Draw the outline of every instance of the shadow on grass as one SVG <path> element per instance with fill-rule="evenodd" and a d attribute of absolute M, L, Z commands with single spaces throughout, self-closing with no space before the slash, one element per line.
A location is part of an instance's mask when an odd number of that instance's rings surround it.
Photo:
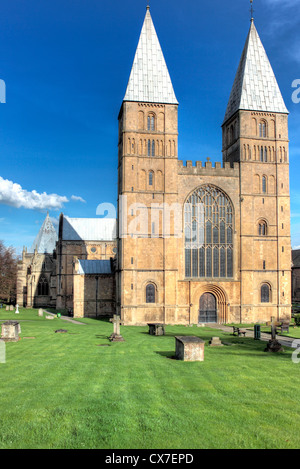
<path fill-rule="evenodd" d="M 174 355 L 174 351 L 167 352 L 165 351 L 156 351 L 155 353 L 169 359 L 176 360 L 177 360 L 176 356 Z"/>

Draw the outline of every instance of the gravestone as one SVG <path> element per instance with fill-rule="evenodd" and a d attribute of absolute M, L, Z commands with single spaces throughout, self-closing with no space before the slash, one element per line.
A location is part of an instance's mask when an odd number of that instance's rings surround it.
<path fill-rule="evenodd" d="M 13 305 L 10 305 L 9 308 L 10 311 L 14 311 L 14 309 Z"/>
<path fill-rule="evenodd" d="M 19 340 L 19 333 L 21 332 L 20 325 L 17 321 L 7 321 L 3 323 L 2 322 L 1 331 L 1 339 L 6 342 L 15 342 Z"/>
<path fill-rule="evenodd" d="M 165 328 L 164 324 L 156 323 L 148 323 L 149 329 L 149 334 L 151 335 L 160 336 L 165 335 Z"/>
<path fill-rule="evenodd" d="M 48 316 L 50 315 L 46 316 L 45 315 L 45 319 L 52 320 L 54 319 L 54 316 L 50 316 L 52 315 Z"/>
<path fill-rule="evenodd" d="M 10 306 L 6 305 L 6 311 L 9 311 L 9 307 Z"/>
<path fill-rule="evenodd" d="M 122 323 L 121 319 L 120 321 L 120 316 L 114 314 L 113 319 L 110 319 L 110 322 L 112 322 L 114 327 L 114 331 L 113 333 L 109 338 L 109 340 L 113 342 L 119 342 L 124 341 L 124 338 L 121 336 L 120 331 L 120 326 Z"/>
<path fill-rule="evenodd" d="M 38 311 L 38 315 L 39 317 L 43 317 L 43 309 L 40 308 Z"/>
<path fill-rule="evenodd" d="M 175 355 L 176 359 L 186 361 L 204 361 L 204 348 L 205 342 L 198 337 L 192 336 L 176 336 L 176 348 Z"/>
<path fill-rule="evenodd" d="M 213 347 L 218 346 L 223 346 L 223 345 L 219 337 L 212 337 L 212 338 L 209 342 L 209 346 Z"/>
<path fill-rule="evenodd" d="M 274 317 L 272 317 L 271 324 L 271 340 L 268 342 L 267 346 L 264 351 L 267 352 L 281 352 L 285 350 L 283 348 L 276 338 L 276 322 Z"/>
<path fill-rule="evenodd" d="M 19 314 L 19 306 L 17 303 L 16 307 L 15 314 Z"/>

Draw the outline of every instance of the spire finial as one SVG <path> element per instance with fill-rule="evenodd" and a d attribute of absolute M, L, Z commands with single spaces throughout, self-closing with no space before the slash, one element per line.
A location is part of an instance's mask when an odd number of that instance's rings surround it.
<path fill-rule="evenodd" d="M 251 14 L 251 18 L 250 21 L 253 22 L 254 20 L 253 14 L 254 14 L 253 4 L 253 0 L 250 0 L 251 7 L 250 10 Z"/>
<path fill-rule="evenodd" d="M 150 9 L 150 5 L 148 4 L 146 9 L 147 9 L 148 12 Z"/>

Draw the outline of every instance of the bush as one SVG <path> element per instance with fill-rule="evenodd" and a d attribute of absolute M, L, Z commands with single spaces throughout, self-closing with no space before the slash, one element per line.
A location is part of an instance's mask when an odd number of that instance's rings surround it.
<path fill-rule="evenodd" d="M 294 319 L 296 326 L 300 326 L 300 314 L 295 314 Z"/>

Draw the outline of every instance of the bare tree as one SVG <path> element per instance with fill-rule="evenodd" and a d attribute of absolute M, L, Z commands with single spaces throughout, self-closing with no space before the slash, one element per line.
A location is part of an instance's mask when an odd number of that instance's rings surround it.
<path fill-rule="evenodd" d="M 8 303 L 15 303 L 16 297 L 17 268 L 17 264 L 18 260 L 14 248 L 10 247 L 6 247 L 1 240 L 0 242 L 0 301 Z"/>

